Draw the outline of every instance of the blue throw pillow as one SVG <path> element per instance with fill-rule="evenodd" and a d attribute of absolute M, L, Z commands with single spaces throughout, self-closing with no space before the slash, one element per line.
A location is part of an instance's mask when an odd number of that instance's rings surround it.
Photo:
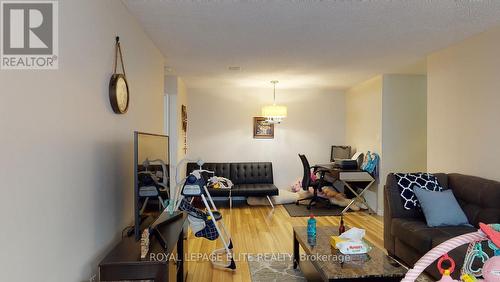
<path fill-rule="evenodd" d="M 418 187 L 414 187 L 414 192 L 420 204 L 428 225 L 429 227 L 450 226 L 470 225 L 467 218 L 450 189 L 439 192 L 425 190 Z"/>

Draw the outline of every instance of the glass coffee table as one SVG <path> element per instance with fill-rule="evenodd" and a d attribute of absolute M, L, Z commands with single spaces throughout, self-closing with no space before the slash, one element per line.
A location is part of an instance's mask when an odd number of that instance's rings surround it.
<path fill-rule="evenodd" d="M 344 255 L 330 245 L 330 236 L 338 234 L 338 227 L 317 227 L 316 246 L 310 246 L 308 242 L 306 226 L 295 226 L 293 229 L 294 268 L 300 267 L 308 281 L 334 281 L 338 282 L 343 281 L 368 281 L 372 282 L 379 281 L 389 282 L 396 281 L 400 281 L 406 273 L 407 269 L 399 263 L 384 253 L 384 251 L 370 244 L 372 248 L 367 254 L 359 255 Z M 305 251 L 300 253 L 299 245 Z"/>

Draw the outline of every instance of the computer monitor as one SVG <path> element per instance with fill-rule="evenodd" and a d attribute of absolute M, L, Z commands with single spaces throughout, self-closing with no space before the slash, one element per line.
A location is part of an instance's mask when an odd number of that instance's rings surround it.
<path fill-rule="evenodd" d="M 331 159 L 330 157 L 331 162 L 334 162 L 336 158 L 337 159 L 350 159 L 351 157 L 351 147 L 349 146 L 343 146 L 333 145 L 331 148 Z"/>
<path fill-rule="evenodd" d="M 140 132 L 134 131 L 134 204 L 135 222 L 134 231 L 135 239 L 139 241 L 142 230 L 150 225 L 162 212 L 162 203 L 159 202 L 168 199 L 169 181 L 169 137 L 164 135 Z"/>

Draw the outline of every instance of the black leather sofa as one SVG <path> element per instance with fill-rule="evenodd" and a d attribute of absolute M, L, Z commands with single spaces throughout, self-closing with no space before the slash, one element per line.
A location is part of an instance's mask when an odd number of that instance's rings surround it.
<path fill-rule="evenodd" d="M 436 174 L 440 184 L 446 189 L 452 189 L 453 193 L 473 227 L 464 226 L 448 227 L 438 227 L 432 228 L 427 226 L 425 219 L 421 210 L 407 210 L 403 208 L 396 178 L 392 173 L 388 175 L 384 191 L 384 245 L 388 254 L 411 266 L 429 250 L 452 237 L 471 232 L 477 231 L 479 222 L 490 223 L 500 223 L 500 182 L 459 174 Z M 450 252 L 450 256 L 454 258 L 457 265 L 453 277 L 458 280 L 466 251 L 467 246 L 464 245 Z M 437 270 L 436 263 L 426 269 L 426 272 L 438 280 L 440 276 Z M 484 246 L 484 251 L 490 248 Z"/>
<path fill-rule="evenodd" d="M 208 189 L 212 197 L 229 197 L 229 198 L 237 196 L 246 196 L 267 197 L 271 203 L 269 196 L 278 195 L 278 189 L 273 182 L 273 170 L 271 162 L 239 162 L 237 163 L 205 163 L 202 168 L 210 171 L 214 171 L 216 176 L 224 177 L 231 180 L 235 184 L 233 188 L 229 190 L 225 189 Z M 187 174 L 191 173 L 194 170 L 200 168 L 197 164 L 192 162 L 187 164 Z"/>

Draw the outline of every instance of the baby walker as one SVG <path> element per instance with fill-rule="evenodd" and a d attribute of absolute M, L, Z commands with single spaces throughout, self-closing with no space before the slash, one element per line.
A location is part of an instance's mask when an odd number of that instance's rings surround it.
<path fill-rule="evenodd" d="M 432 263 L 439 258 L 437 266 L 440 272 L 443 276 L 438 282 L 473 282 L 477 281 L 492 282 L 500 282 L 500 224 L 487 225 L 480 222 L 480 229 L 476 232 L 465 234 L 448 240 L 442 243 L 431 250 L 416 262 L 413 268 L 408 271 L 402 282 L 412 282 Z M 469 244 L 465 258 L 464 264 L 461 273 L 461 280 L 454 280 L 450 276 L 455 269 L 455 261 L 448 254 L 448 252 L 458 247 L 467 243 Z M 494 256 L 490 258 L 482 249 L 481 241 L 487 241 L 489 247 L 494 251 Z M 477 260 L 483 263 L 483 267 L 474 269 L 472 264 Z M 447 260 L 452 266 L 447 269 L 443 269 L 442 265 Z M 483 280 L 478 278 L 482 276 Z"/>
<path fill-rule="evenodd" d="M 188 212 L 188 219 L 191 228 L 196 237 L 203 237 L 209 240 L 215 240 L 219 237 L 223 244 L 223 248 L 217 249 L 211 253 L 210 258 L 213 266 L 234 270 L 236 269 L 236 265 L 234 261 L 232 250 L 233 246 L 231 238 L 224 225 L 221 214 L 217 209 L 206 186 L 206 180 L 202 173 L 208 173 L 214 175 L 214 172 L 201 169 L 202 162 L 198 162 L 200 169 L 194 171 L 185 178 L 181 188 L 176 195 L 175 206 L 174 210 L 180 210 Z M 195 197 L 201 197 L 203 203 L 206 209 L 206 212 L 195 207 L 191 203 Z M 226 253 L 227 261 L 223 262 L 217 261 L 218 255 Z"/>

